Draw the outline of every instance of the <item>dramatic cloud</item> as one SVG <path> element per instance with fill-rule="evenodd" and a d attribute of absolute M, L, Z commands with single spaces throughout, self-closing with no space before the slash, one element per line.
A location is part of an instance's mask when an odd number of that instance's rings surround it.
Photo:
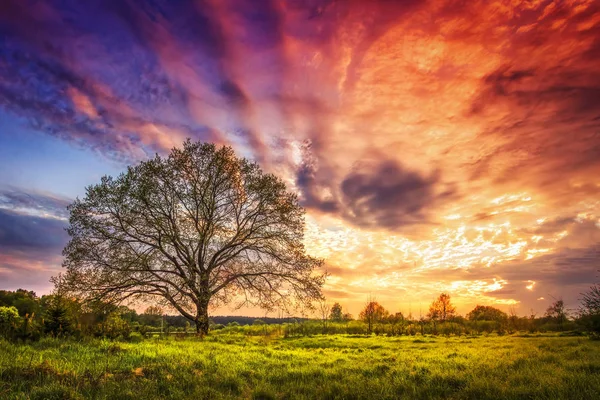
<path fill-rule="evenodd" d="M 65 219 L 68 215 L 67 207 L 73 200 L 48 193 L 29 191 L 24 191 L 17 188 L 5 187 L 0 189 L 0 210 L 5 209 L 13 210 L 28 213 L 40 214 L 47 217 Z"/>
<path fill-rule="evenodd" d="M 258 161 L 263 168 L 284 178 L 308 210 L 306 244 L 309 251 L 326 258 L 331 274 L 326 290 L 330 297 L 346 301 L 354 313 L 369 292 L 376 292 L 389 307 L 404 307 L 432 297 L 441 290 L 450 291 L 465 308 L 479 301 L 517 306 L 522 313 L 545 308 L 536 298 L 562 295 L 574 305 L 581 285 L 595 279 L 600 211 L 600 3 L 588 0 L 487 1 L 294 0 L 102 1 L 7 1 L 0 4 L 0 109 L 20 121 L 25 129 L 50 136 L 125 164 L 167 151 L 187 137 L 233 146 L 238 153 Z M 0 190 L 0 207 L 5 219 L 36 230 L 24 222 L 39 218 L 40 232 L 54 219 L 64 219 L 67 200 L 30 189 L 27 194 Z"/>
<path fill-rule="evenodd" d="M 33 287 L 37 290 L 47 291 L 50 286 L 49 282 L 50 276 L 58 274 L 61 261 L 61 251 L 68 241 L 68 236 L 65 230 L 67 226 L 66 216 L 67 212 L 66 207 L 71 201 L 65 198 L 50 194 L 23 191 L 16 188 L 1 188 L 0 193 L 0 277 L 6 286 Z"/>
<path fill-rule="evenodd" d="M 15 251 L 29 254 L 40 255 L 49 253 L 59 254 L 67 241 L 67 236 L 65 231 L 66 225 L 65 221 L 49 218 L 44 218 L 26 215 L 0 209 L 0 252 L 8 251 L 9 252 Z"/>
<path fill-rule="evenodd" d="M 404 170 L 400 165 L 393 161 L 385 161 L 377 166 L 365 165 L 353 171 L 342 181 L 341 188 L 345 202 L 347 203 L 349 216 L 360 225 L 370 227 L 398 228 L 403 226 L 428 222 L 427 214 L 439 201 L 452 196 L 452 191 L 446 191 L 437 195 L 434 187 L 438 180 L 438 176 L 423 177 L 416 173 Z"/>

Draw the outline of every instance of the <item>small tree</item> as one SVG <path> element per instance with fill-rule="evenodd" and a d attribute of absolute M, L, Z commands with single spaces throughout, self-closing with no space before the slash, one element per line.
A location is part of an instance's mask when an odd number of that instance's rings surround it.
<path fill-rule="evenodd" d="M 45 311 L 44 326 L 44 332 L 53 336 L 54 337 L 58 337 L 68 335 L 72 333 L 73 324 L 69 314 L 69 310 L 62 296 L 57 295 L 53 295 L 49 302 Z"/>
<path fill-rule="evenodd" d="M 582 311 L 587 314 L 600 314 L 600 285 L 596 285 L 592 286 L 588 292 L 582 294 Z"/>
<path fill-rule="evenodd" d="M 384 320 L 384 319 L 388 317 L 389 313 L 386 309 L 377 302 L 371 300 L 365 305 L 364 309 L 360 312 L 359 317 L 362 321 L 366 322 L 368 327 L 368 333 L 371 334 L 373 330 L 373 325 Z"/>
<path fill-rule="evenodd" d="M 600 336 L 600 286 L 597 284 L 592 286 L 588 292 L 582 294 L 582 301 L 580 313 L 581 315 L 581 321 L 590 334 L 594 337 Z"/>
<path fill-rule="evenodd" d="M 343 319 L 343 314 L 342 307 L 339 303 L 335 302 L 331 307 L 331 310 L 329 318 L 333 321 L 337 322 L 341 322 Z"/>
<path fill-rule="evenodd" d="M 448 320 L 456 315 L 456 309 L 451 303 L 449 294 L 443 293 L 431 304 L 429 310 L 428 317 L 435 322 L 437 321 L 444 322 Z"/>
<path fill-rule="evenodd" d="M 545 316 L 550 319 L 554 321 L 558 324 L 561 329 L 564 323 L 568 318 L 564 303 L 565 302 L 561 299 L 555 301 L 547 308 Z"/>
<path fill-rule="evenodd" d="M 327 326 L 327 322 L 329 318 L 331 310 L 331 307 L 329 303 L 324 300 L 326 299 L 322 299 L 318 304 L 318 308 L 319 316 L 322 322 L 323 329 L 323 333 L 326 333 Z"/>

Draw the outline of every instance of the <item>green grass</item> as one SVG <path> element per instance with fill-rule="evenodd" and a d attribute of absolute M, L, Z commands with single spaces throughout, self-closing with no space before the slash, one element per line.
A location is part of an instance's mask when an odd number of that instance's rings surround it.
<path fill-rule="evenodd" d="M 0 340 L 0 398 L 6 399 L 196 399 L 243 398 L 256 399 L 443 399 L 585 399 L 600 398 L 600 342 L 578 337 L 541 336 L 529 337 L 506 336 L 472 337 L 373 337 L 321 336 L 288 339 L 247 337 L 239 335 L 219 334 L 200 340 L 169 341 L 149 340 L 139 343 L 92 341 L 84 343 L 46 339 L 34 344 L 16 345 Z"/>

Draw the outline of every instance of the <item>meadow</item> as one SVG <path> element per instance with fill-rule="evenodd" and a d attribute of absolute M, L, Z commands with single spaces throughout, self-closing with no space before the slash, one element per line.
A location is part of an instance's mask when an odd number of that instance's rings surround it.
<path fill-rule="evenodd" d="M 28 344 L 16 344 L 0 339 L 0 399 L 99 399 L 400 399 L 600 399 L 600 341 L 552 334 L 489 335 L 437 337 L 425 335 L 391 337 L 354 335 L 316 335 L 311 337 L 249 336 L 230 332 L 212 334 L 202 339 L 147 339 L 136 343 L 98 339 L 78 341 L 47 338 Z"/>

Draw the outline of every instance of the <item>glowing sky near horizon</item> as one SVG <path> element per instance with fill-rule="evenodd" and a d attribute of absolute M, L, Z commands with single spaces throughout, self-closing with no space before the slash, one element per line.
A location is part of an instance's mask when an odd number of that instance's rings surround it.
<path fill-rule="evenodd" d="M 181 144 L 186 137 L 230 145 L 241 155 L 256 160 L 265 170 L 280 175 L 299 196 L 307 211 L 306 246 L 311 254 L 324 258 L 330 276 L 323 291 L 330 302 L 338 301 L 355 316 L 370 294 L 389 309 L 419 314 L 442 291 L 449 292 L 463 314 L 476 304 L 515 307 L 520 314 L 544 310 L 553 298 L 563 298 L 570 308 L 576 308 L 580 294 L 596 281 L 600 262 L 600 2 L 591 0 L 472 0 L 356 0 L 40 1 L 10 0 L 0 2 L 0 289 L 29 288 L 41 293 L 49 291 L 48 277 L 60 271 L 61 250 L 65 243 L 66 205 L 104 174 L 115 175 L 126 166 Z"/>

